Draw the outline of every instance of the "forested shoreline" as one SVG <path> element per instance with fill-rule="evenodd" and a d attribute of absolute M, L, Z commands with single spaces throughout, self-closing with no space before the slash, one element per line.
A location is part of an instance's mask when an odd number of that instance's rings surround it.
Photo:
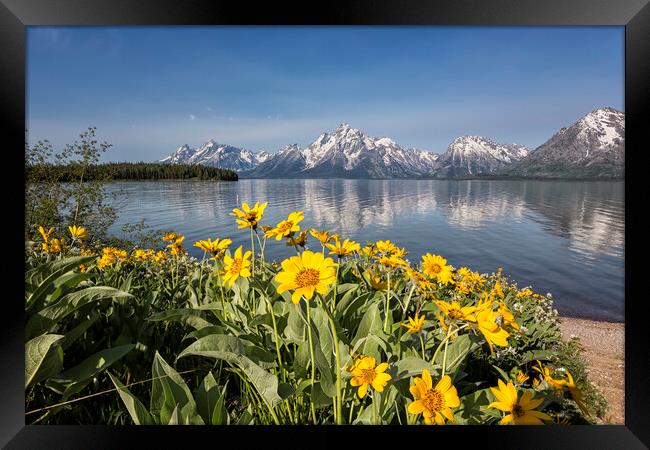
<path fill-rule="evenodd" d="M 237 181 L 238 177 L 236 171 L 200 165 L 152 163 L 140 162 L 136 163 L 122 162 L 105 163 L 88 165 L 85 169 L 84 176 L 85 181 L 104 180 L 147 180 L 184 179 Z M 34 179 L 30 175 L 35 175 L 43 180 L 34 180 L 41 181 L 45 180 L 45 175 L 37 176 L 48 172 L 49 177 L 55 175 L 57 180 L 61 182 L 78 181 L 77 168 L 71 164 L 41 164 L 37 165 L 25 165 L 26 179 Z"/>

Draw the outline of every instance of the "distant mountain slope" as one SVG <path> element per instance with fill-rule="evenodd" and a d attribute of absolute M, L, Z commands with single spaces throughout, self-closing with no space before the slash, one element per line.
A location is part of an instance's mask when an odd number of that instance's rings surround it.
<path fill-rule="evenodd" d="M 449 146 L 446 152 L 439 157 L 436 172 L 436 177 L 459 177 L 493 173 L 511 164 L 520 160 L 528 155 L 529 151 L 526 147 L 518 144 L 499 144 L 487 138 L 478 136 L 463 136 L 455 139 Z"/>
<path fill-rule="evenodd" d="M 197 149 L 193 149 L 186 145 L 179 147 L 174 153 L 159 161 L 164 163 L 179 164 L 199 164 L 214 167 L 218 167 L 238 171 L 248 170 L 252 169 L 269 157 L 268 152 L 253 152 L 249 150 L 229 145 L 220 144 L 213 140 L 210 140 Z"/>
<path fill-rule="evenodd" d="M 600 108 L 589 113 L 568 128 L 562 128 L 546 142 L 537 148 L 524 158 L 504 171 L 507 175 L 530 177 L 585 177 L 589 178 L 612 177 L 622 177 L 624 173 L 625 151 L 625 113 L 612 108 Z"/>
<path fill-rule="evenodd" d="M 302 150 L 295 144 L 283 148 L 253 170 L 243 173 L 242 176 L 261 177 L 280 177 L 289 176 L 307 178 L 316 177 L 375 178 L 394 178 L 428 176 L 432 175 L 438 155 L 422 150 L 403 148 L 389 138 L 377 138 L 371 137 L 343 122 L 337 129 L 330 133 L 323 133 L 313 142 Z"/>

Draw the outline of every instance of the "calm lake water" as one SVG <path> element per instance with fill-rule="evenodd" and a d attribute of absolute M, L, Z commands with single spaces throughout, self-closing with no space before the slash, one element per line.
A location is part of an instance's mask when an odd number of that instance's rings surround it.
<path fill-rule="evenodd" d="M 422 254 L 429 252 L 443 255 L 455 267 L 467 266 L 481 272 L 494 272 L 501 266 L 520 287 L 531 286 L 537 293 L 553 293 L 556 307 L 561 314 L 603 320 L 624 321 L 624 182 L 536 181 L 360 180 L 246 180 L 235 182 L 159 181 L 110 183 L 107 190 L 124 192 L 118 204 L 120 218 L 109 231 L 119 235 L 123 224 L 145 220 L 152 228 L 175 231 L 186 235 L 186 248 L 191 254 L 200 258 L 203 252 L 191 244 L 207 237 L 231 238 L 235 246 L 250 246 L 249 233 L 238 229 L 230 212 L 242 202 L 269 201 L 262 224 L 274 225 L 293 211 L 303 210 L 306 218 L 300 225 L 330 230 L 364 244 L 368 240 L 389 239 L 410 251 L 409 260 L 419 262 Z M 274 240 L 267 243 L 266 256 L 279 260 L 292 254 L 293 250 Z"/>

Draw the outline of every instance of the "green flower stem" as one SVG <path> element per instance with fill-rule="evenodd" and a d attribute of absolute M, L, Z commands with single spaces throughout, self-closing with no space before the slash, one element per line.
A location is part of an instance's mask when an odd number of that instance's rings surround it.
<path fill-rule="evenodd" d="M 374 426 L 379 424 L 377 406 L 378 401 L 377 400 L 378 396 L 379 396 L 377 392 L 376 394 L 373 388 L 372 393 L 372 402 L 373 414 L 373 418 L 372 422 Z"/>
<path fill-rule="evenodd" d="M 422 359 L 425 360 L 426 360 L 425 356 L 425 352 L 424 343 L 422 336 L 422 335 L 421 331 L 419 334 L 419 338 L 421 345 Z"/>
<path fill-rule="evenodd" d="M 448 348 L 449 339 L 451 335 L 452 327 L 454 325 L 450 325 L 448 329 L 447 337 L 445 340 L 444 352 L 443 357 L 442 368 L 441 373 L 441 377 L 445 375 L 446 367 L 447 352 Z"/>
<path fill-rule="evenodd" d="M 314 401 L 314 394 L 315 372 L 315 358 L 314 354 L 312 333 L 311 326 L 310 310 L 310 306 L 308 302 L 306 302 L 307 310 L 307 324 L 309 347 L 310 351 L 311 365 L 311 395 L 310 404 L 312 419 L 314 424 L 317 424 L 315 408 Z"/>
<path fill-rule="evenodd" d="M 389 333 L 388 326 L 389 304 L 391 290 L 390 289 L 390 271 L 388 271 L 387 276 L 387 290 L 385 306 L 385 314 L 384 327 L 384 331 L 387 335 Z"/>
<path fill-rule="evenodd" d="M 332 316 L 325 306 L 323 299 L 319 296 L 321 304 L 327 315 L 332 333 L 334 342 L 336 370 L 336 387 L 337 391 L 335 405 L 335 421 L 337 425 L 343 424 L 342 409 L 343 396 L 342 395 L 342 383 L 340 351 L 338 338 L 335 324 Z"/>
<path fill-rule="evenodd" d="M 217 261 L 215 259 L 215 267 L 217 270 L 217 276 L 218 278 L 221 295 L 222 307 L 222 320 L 225 322 L 229 321 L 228 320 L 227 310 L 225 304 L 225 297 L 223 287 L 223 283 L 221 279 L 221 276 L 220 271 L 217 265 Z"/>
<path fill-rule="evenodd" d="M 445 343 L 454 335 L 452 334 L 456 334 L 461 330 L 467 327 L 469 325 L 465 324 L 454 330 L 454 333 L 451 333 L 451 324 L 448 330 L 447 336 L 441 341 L 436 350 L 434 353 L 432 360 L 432 364 L 434 363 L 437 356 L 439 352 L 442 348 Z"/>
<path fill-rule="evenodd" d="M 266 300 L 271 314 L 272 322 L 275 338 L 275 344 L 279 367 L 283 382 L 286 382 L 286 378 L 285 373 L 283 367 L 280 348 L 279 339 L 279 335 L 278 333 L 276 320 L 272 305 L 270 300 L 267 296 L 263 296 Z"/>
<path fill-rule="evenodd" d="M 257 232 L 257 230 L 255 230 L 255 235 L 257 239 L 259 248 L 260 248 L 261 257 L 262 271 L 262 279 L 266 281 L 266 272 L 262 269 L 264 269 L 265 256 L 264 255 L 265 245 L 266 239 L 265 237 L 264 245 L 263 245 Z"/>
<path fill-rule="evenodd" d="M 251 249 L 252 253 L 251 266 L 251 276 L 254 276 L 255 272 L 255 252 L 253 234 L 253 230 L 251 226 L 250 231 Z"/>
<path fill-rule="evenodd" d="M 338 263 L 336 267 L 336 274 L 335 281 L 333 289 L 332 314 L 335 311 L 336 305 L 337 292 L 338 292 L 337 288 L 338 284 L 338 279 L 340 263 L 340 256 L 339 259 Z"/>
<path fill-rule="evenodd" d="M 404 321 L 406 317 L 407 309 L 408 311 L 408 306 L 412 297 L 414 291 L 416 287 L 415 284 L 414 284 L 411 289 L 408 296 L 404 306 L 402 318 L 402 321 Z"/>
<path fill-rule="evenodd" d="M 201 262 L 200 274 L 199 279 L 199 293 L 201 293 L 202 282 L 203 268 L 204 263 L 207 251 L 205 249 L 204 252 Z"/>

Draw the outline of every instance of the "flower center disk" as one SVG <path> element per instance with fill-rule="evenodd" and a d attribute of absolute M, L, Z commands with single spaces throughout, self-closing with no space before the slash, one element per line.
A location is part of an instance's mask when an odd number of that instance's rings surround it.
<path fill-rule="evenodd" d="M 370 384 L 375 379 L 376 375 L 376 371 L 372 368 L 370 369 L 362 369 L 360 378 L 362 379 L 365 384 Z"/>
<path fill-rule="evenodd" d="M 235 259 L 232 264 L 230 268 L 230 273 L 233 274 L 238 274 L 241 272 L 242 264 L 243 260 L 239 259 Z"/>
<path fill-rule="evenodd" d="M 320 273 L 317 269 L 309 268 L 308 269 L 304 269 L 296 274 L 295 283 L 301 288 L 318 285 L 320 278 Z"/>
<path fill-rule="evenodd" d="M 435 390 L 427 391 L 422 400 L 422 401 L 426 408 L 430 411 L 441 411 L 443 404 L 443 397 L 441 393 Z"/>

